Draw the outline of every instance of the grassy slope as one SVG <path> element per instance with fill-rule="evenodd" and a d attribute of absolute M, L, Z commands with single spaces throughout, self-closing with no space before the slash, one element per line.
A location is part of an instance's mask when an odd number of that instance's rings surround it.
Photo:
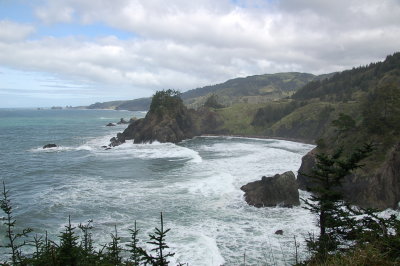
<path fill-rule="evenodd" d="M 270 101 L 293 95 L 294 92 L 310 81 L 315 79 L 319 79 L 319 76 L 315 76 L 311 74 L 305 73 L 289 72 L 291 73 L 283 73 L 259 75 L 251 76 L 243 78 L 238 78 L 229 80 L 223 83 L 190 90 L 181 94 L 181 97 L 189 108 L 200 108 L 211 94 L 216 94 L 221 102 L 224 106 L 229 106 L 238 103 L 243 103 L 256 104 L 265 103 Z M 148 110 L 152 98 L 142 98 L 128 101 L 117 101 L 98 103 L 90 105 L 88 109 L 115 109 L 137 111 Z"/>
<path fill-rule="evenodd" d="M 222 104 L 228 106 L 240 103 L 259 104 L 290 96 L 296 91 L 310 81 L 318 77 L 311 74 L 303 73 L 292 72 L 288 73 L 283 73 L 259 75 L 242 78 L 233 79 L 223 83 L 188 91 L 182 94 L 182 97 L 187 105 L 192 108 L 197 108 L 203 105 L 207 98 L 211 94 L 216 94 Z"/>
<path fill-rule="evenodd" d="M 225 129 L 228 129 L 230 134 L 239 135 L 257 135 L 262 133 L 260 130 L 251 125 L 254 115 L 259 108 L 263 106 L 262 104 L 251 104 L 240 103 L 224 108 L 215 110 L 216 112 L 224 123 L 222 127 Z"/>

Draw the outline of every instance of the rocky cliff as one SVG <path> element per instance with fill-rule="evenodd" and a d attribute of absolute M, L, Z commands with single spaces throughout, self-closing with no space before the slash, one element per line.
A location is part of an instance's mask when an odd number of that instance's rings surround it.
<path fill-rule="evenodd" d="M 341 189 L 346 200 L 361 207 L 382 209 L 391 208 L 395 209 L 399 207 L 398 203 L 400 202 L 400 143 L 397 143 L 388 153 L 385 160 L 377 167 L 372 168 L 367 165 L 365 165 L 363 169 L 355 174 L 346 177 Z M 299 170 L 299 174 L 297 179 L 300 189 L 306 190 L 308 188 L 313 185 L 311 179 L 301 173 L 309 174 L 315 163 L 316 148 L 302 158 L 302 164 Z"/>
<path fill-rule="evenodd" d="M 115 146 L 119 145 L 127 140 L 132 140 L 136 143 L 151 143 L 155 141 L 177 143 L 183 140 L 192 138 L 202 134 L 210 134 L 214 133 L 220 122 L 218 117 L 212 110 L 206 109 L 201 109 L 197 111 L 189 109 L 185 106 L 177 93 L 169 90 L 165 91 L 157 92 L 153 97 L 150 109 L 145 118 L 136 120 L 129 125 L 123 132 L 118 134 L 117 137 L 112 138 L 110 146 Z"/>

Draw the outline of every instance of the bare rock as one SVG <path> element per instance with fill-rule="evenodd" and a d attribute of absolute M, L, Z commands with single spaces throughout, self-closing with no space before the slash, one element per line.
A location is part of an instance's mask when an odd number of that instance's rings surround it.
<path fill-rule="evenodd" d="M 267 177 L 263 176 L 261 180 L 248 183 L 240 188 L 245 192 L 245 199 L 248 204 L 257 207 L 270 207 L 275 206 L 290 207 L 300 205 L 298 187 L 294 173 L 289 171 L 282 174 L 278 174 L 272 177 Z"/>
<path fill-rule="evenodd" d="M 54 148 L 58 146 L 55 144 L 47 144 L 43 146 L 43 149 Z"/>

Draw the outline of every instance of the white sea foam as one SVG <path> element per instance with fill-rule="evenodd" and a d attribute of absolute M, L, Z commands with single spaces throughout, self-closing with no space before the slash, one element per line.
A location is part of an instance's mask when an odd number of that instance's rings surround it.
<path fill-rule="evenodd" d="M 131 141 L 128 142 L 114 148 L 106 151 L 107 153 L 101 153 L 104 155 L 109 153 L 116 157 L 114 158 L 127 157 L 137 158 L 144 159 L 167 159 L 171 161 L 182 160 L 190 160 L 191 162 L 198 163 L 202 162 L 202 159 L 198 152 L 188 148 L 180 146 L 170 143 L 164 143 L 154 142 L 151 144 L 135 144 Z"/>
<path fill-rule="evenodd" d="M 175 228 L 176 232 L 181 232 L 176 236 L 179 240 L 179 244 L 170 246 L 176 251 L 176 255 L 171 264 L 184 263 L 189 263 L 189 265 L 208 266 L 215 266 L 224 265 L 225 261 L 219 249 L 217 244 L 216 239 L 201 233 L 197 232 L 193 230 L 188 231 L 188 228 Z"/>
<path fill-rule="evenodd" d="M 110 150 L 104 150 L 101 146 L 106 145 L 116 132 L 109 132 L 106 136 L 82 140 L 74 146 L 63 148 L 67 151 L 78 150 L 89 151 L 90 162 L 73 175 L 60 173 L 53 177 L 52 182 L 39 189 L 29 211 L 35 206 L 41 220 L 58 219 L 51 231 L 55 237 L 62 228 L 69 212 L 81 222 L 92 218 L 95 222 L 94 238 L 100 243 L 107 243 L 115 223 L 124 242 L 129 237 L 127 230 L 137 218 L 142 234 L 141 239 L 146 241 L 147 235 L 159 222 L 157 215 L 161 210 L 165 212 L 166 228 L 172 228 L 167 240 L 172 252 L 176 252 L 173 262 L 187 262 L 191 265 L 240 265 L 245 251 L 248 265 L 257 265 L 266 263 L 282 265 L 286 258 L 282 255 L 293 253 L 293 235 L 297 235 L 299 241 L 303 241 L 303 236 L 315 229 L 314 218 L 307 210 L 297 207 L 291 209 L 279 208 L 265 208 L 259 209 L 246 204 L 240 187 L 248 182 L 260 179 L 262 175 L 271 175 L 289 170 L 297 170 L 304 150 L 279 141 L 270 146 L 271 142 L 261 141 L 236 140 L 221 142 L 213 142 L 196 145 L 189 141 L 179 145 L 167 143 L 135 144 L 131 141 Z M 143 163 L 146 176 L 138 177 L 135 172 L 138 168 L 130 167 L 131 164 L 142 165 L 142 161 L 146 161 L 176 166 L 171 170 L 157 173 L 147 169 L 148 165 Z M 284 236 L 278 236 L 273 233 L 279 229 L 284 230 Z M 37 180 L 38 185 L 42 186 L 46 180 Z M 263 256 L 274 253 L 274 258 Z M 64 218 L 61 223 L 58 217 Z M 117 168 L 106 169 L 110 166 Z"/>
<path fill-rule="evenodd" d="M 213 172 L 206 173 L 200 173 L 206 176 L 200 176 L 196 177 L 192 180 L 176 185 L 187 189 L 189 193 L 198 194 L 204 197 L 216 196 L 220 197 L 225 194 L 235 191 L 235 187 L 233 185 L 234 178 L 231 174 L 222 172 Z"/>

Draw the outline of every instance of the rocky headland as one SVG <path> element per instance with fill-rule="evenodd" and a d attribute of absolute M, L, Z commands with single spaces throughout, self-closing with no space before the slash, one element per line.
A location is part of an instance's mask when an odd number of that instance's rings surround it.
<path fill-rule="evenodd" d="M 150 143 L 157 141 L 162 143 L 166 142 L 177 143 L 183 140 L 192 138 L 199 135 L 208 133 L 210 134 L 217 133 L 216 129 L 220 123 L 218 118 L 212 110 L 204 108 L 198 110 L 188 109 L 183 103 L 177 92 L 170 90 L 157 92 L 153 97 L 149 112 L 146 114 L 145 118 L 135 120 L 121 133 L 110 140 L 110 146 L 117 146 L 123 143 L 127 140 L 133 140 L 134 143 Z"/>

